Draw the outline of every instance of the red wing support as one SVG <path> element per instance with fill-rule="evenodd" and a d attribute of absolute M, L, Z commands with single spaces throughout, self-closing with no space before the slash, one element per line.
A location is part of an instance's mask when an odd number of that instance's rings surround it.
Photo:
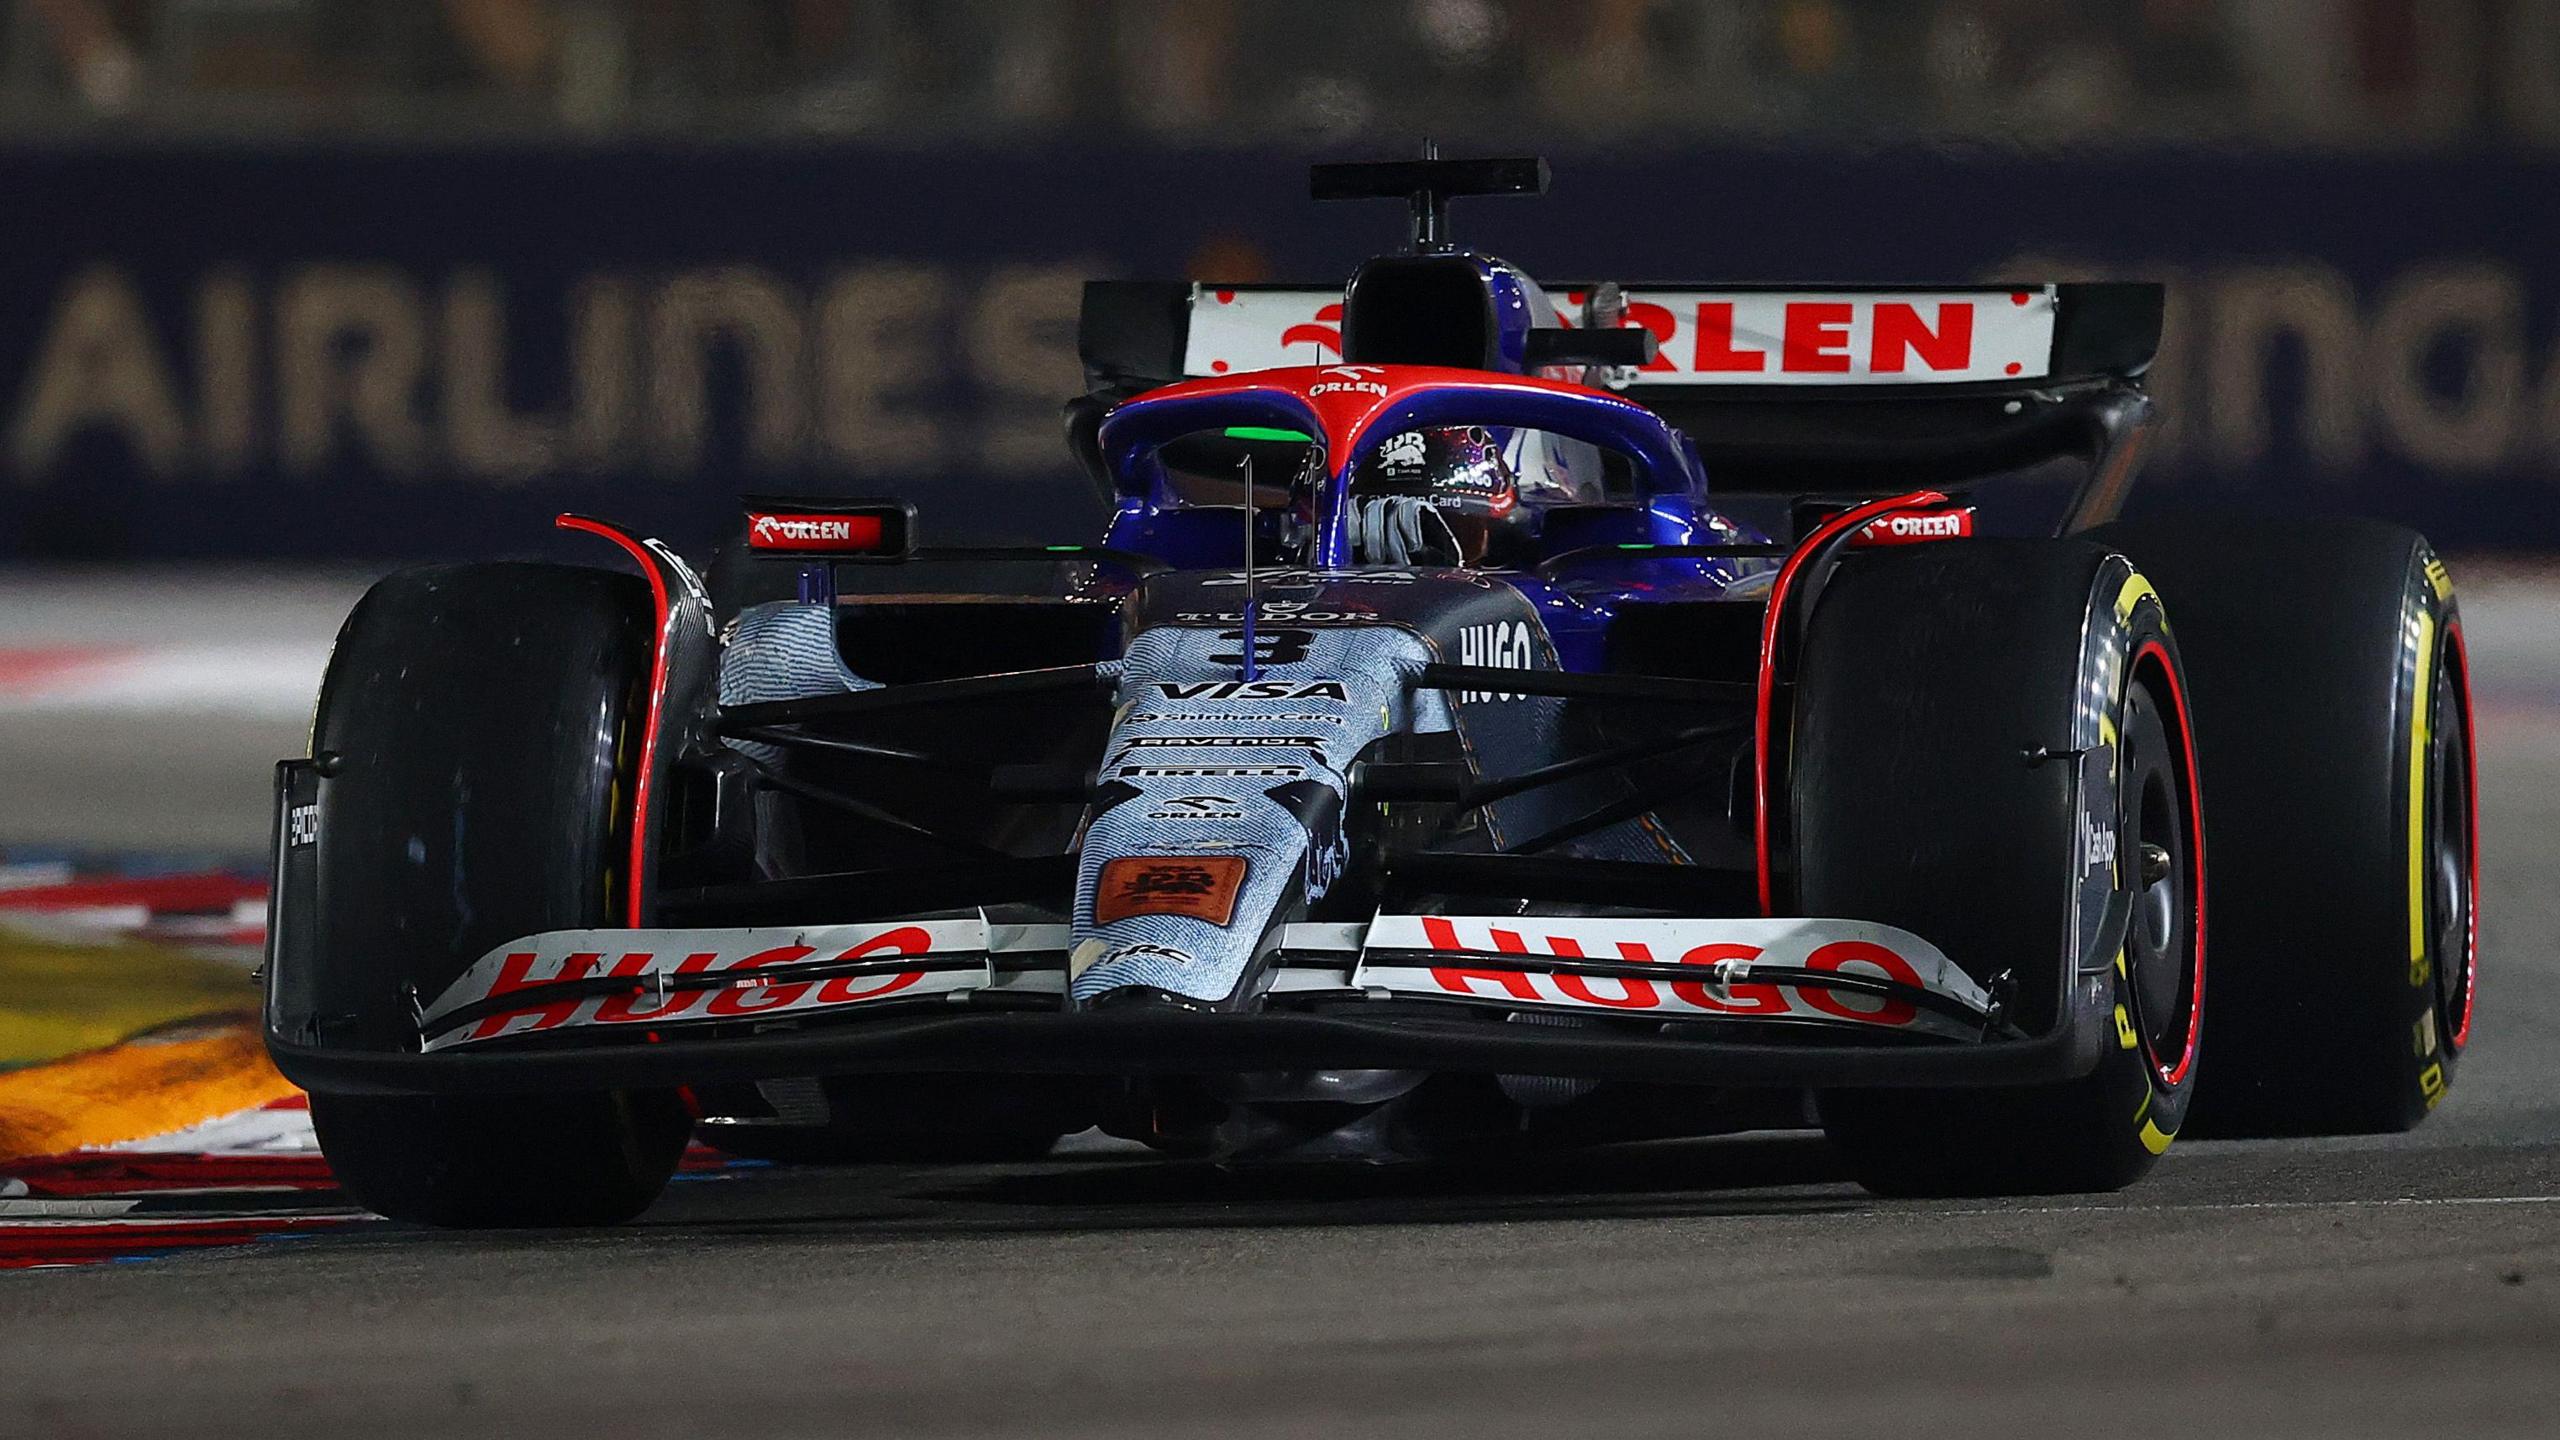
<path fill-rule="evenodd" d="M 681 753 L 708 748 L 708 707 L 702 701 L 711 694 L 717 658 L 710 601 L 699 578 L 674 551 L 658 540 L 642 537 L 611 522 L 564 513 L 555 520 L 559 528 L 597 535 L 619 547 L 637 565 L 651 592 L 655 620 L 647 694 L 636 744 L 624 743 L 622 753 L 633 758 L 628 858 L 621 907 L 626 925 L 637 928 L 652 924 L 657 900 L 658 823 L 667 810 L 671 774 Z"/>
<path fill-rule="evenodd" d="M 1813 529 L 1787 556 L 1772 585 L 1762 626 L 1754 716 L 1754 840 L 1761 914 L 1775 916 L 1780 899 L 1776 874 L 1777 848 L 1787 840 L 1775 818 L 1775 806 L 1785 793 L 1789 756 L 1779 755 L 1775 737 L 1791 718 L 1783 699 L 1802 645 L 1803 627 L 1842 553 L 1872 523 L 1897 514 L 1924 513 L 1947 503 L 1948 497 L 1939 491 L 1921 490 L 1868 502 L 1833 516 Z"/>

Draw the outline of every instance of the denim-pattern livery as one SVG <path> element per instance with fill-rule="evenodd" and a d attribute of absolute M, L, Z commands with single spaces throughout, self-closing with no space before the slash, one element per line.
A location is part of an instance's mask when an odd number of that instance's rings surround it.
<path fill-rule="evenodd" d="M 879 688 L 878 683 L 857 676 L 842 660 L 835 633 L 833 607 L 785 601 L 749 606 L 734 621 L 721 654 L 717 694 L 721 706 L 778 701 Z M 763 765 L 781 764 L 785 753 L 781 747 L 731 739 L 729 745 Z"/>
<path fill-rule="evenodd" d="M 1274 791 L 1307 781 L 1347 798 L 1346 769 L 1364 746 L 1389 732 L 1447 730 L 1449 709 L 1438 691 L 1411 692 L 1407 677 L 1434 657 L 1422 640 L 1404 628 L 1380 625 L 1299 631 L 1306 644 L 1286 663 L 1264 663 L 1254 681 L 1243 681 L 1233 632 L 1184 626 L 1151 627 L 1129 647 L 1118 693 L 1120 704 L 1100 777 L 1105 797 L 1083 840 L 1072 934 L 1072 997 L 1083 1004 L 1125 987 L 1150 987 L 1190 1000 L 1213 1003 L 1250 991 L 1256 955 L 1268 928 L 1330 882 L 1342 859 L 1338 822 L 1315 834 Z M 1227 924 L 1179 914 L 1136 914 L 1096 925 L 1095 902 L 1105 864 L 1116 857 L 1240 855 L 1247 870 Z"/>

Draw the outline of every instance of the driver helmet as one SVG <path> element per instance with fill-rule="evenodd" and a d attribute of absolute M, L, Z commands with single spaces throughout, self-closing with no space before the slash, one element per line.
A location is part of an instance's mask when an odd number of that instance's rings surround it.
<path fill-rule="evenodd" d="M 1530 542 L 1532 521 L 1521 501 L 1520 483 L 1497 438 L 1484 426 L 1422 428 L 1393 435 L 1354 468 L 1350 484 L 1356 550 L 1370 563 L 1479 565 L 1522 551 Z M 1418 531 L 1419 547 L 1409 541 Z"/>

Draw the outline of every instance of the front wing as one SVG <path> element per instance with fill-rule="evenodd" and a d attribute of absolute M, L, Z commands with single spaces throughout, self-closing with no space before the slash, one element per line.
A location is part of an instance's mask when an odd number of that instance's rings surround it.
<path fill-rule="evenodd" d="M 359 1050 L 322 1044 L 272 1001 L 298 957 L 279 935 L 270 954 L 269 1046 L 286 1074 L 312 1089 L 440 1092 L 578 1088 L 872 1072 L 1225 1073 L 1268 1069 L 1406 1068 L 1765 1086 L 2023 1084 L 2083 1073 L 2097 1056 L 2080 1023 L 2030 1038 L 2009 1025 L 2002 1003 L 1922 937 L 1869 921 L 1824 918 L 1662 919 L 1381 915 L 1365 923 L 1285 926 L 1257 1008 L 1070 1010 L 1068 927 L 1003 923 L 972 916 L 809 927 L 554 931 L 496 946 L 438 996 L 420 1000 L 416 1049 Z"/>

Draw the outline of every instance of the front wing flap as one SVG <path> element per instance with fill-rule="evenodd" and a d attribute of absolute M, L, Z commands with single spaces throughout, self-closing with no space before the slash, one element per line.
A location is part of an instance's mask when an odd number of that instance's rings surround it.
<path fill-rule="evenodd" d="M 1967 1044 L 2005 1035 L 2000 1002 L 1923 938 L 1879 923 L 1836 919 L 1625 919 L 1382 915 L 1365 924 L 1287 926 L 1265 1007 L 1399 1003 L 1505 1013 L 1549 1011 L 1698 1025 L 1788 1026 Z M 500 1043 L 511 1049 L 552 1039 L 646 1038 L 703 1025 L 862 1023 L 852 1012 L 929 1005 L 1065 1012 L 1071 965 L 1067 926 L 997 924 L 979 916 L 796 928 L 554 931 L 493 948 L 420 1012 L 421 1050 L 432 1052 Z M 1083 1017 L 1059 1012 L 1054 1023 L 1073 1026 Z"/>

